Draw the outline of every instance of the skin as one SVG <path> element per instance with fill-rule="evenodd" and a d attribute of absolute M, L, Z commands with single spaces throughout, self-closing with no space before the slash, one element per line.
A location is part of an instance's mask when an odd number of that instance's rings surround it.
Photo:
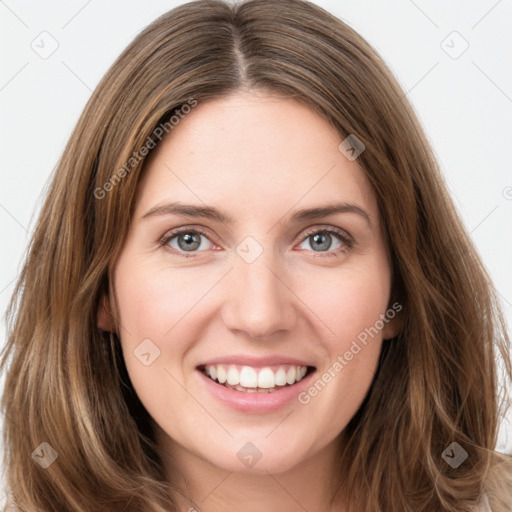
<path fill-rule="evenodd" d="M 133 223 L 114 269 L 114 286 L 123 355 L 134 388 L 155 423 L 157 442 L 166 454 L 164 462 L 169 474 L 205 512 L 226 511 L 226 507 L 251 512 L 274 510 L 294 512 L 301 507 L 311 512 L 329 510 L 337 447 L 344 429 L 361 404 L 373 380 L 383 339 L 396 335 L 396 320 L 389 322 L 306 406 L 295 400 L 276 412 L 261 414 L 240 413 L 212 399 L 196 370 L 198 364 L 219 355 L 244 354 L 260 356 L 282 354 L 309 361 L 320 375 L 347 351 L 360 333 L 374 324 L 389 308 L 391 280 L 390 266 L 375 197 L 357 161 L 350 161 L 337 149 L 342 138 L 323 118 L 301 103 L 254 91 L 242 91 L 196 106 L 150 154 L 137 195 Z M 215 220 L 166 214 L 143 217 L 153 206 L 172 201 L 212 206 L 234 217 L 232 226 Z M 291 224 L 288 219 L 295 210 L 320 206 L 337 201 L 355 204 L 368 213 L 370 223 L 357 213 L 345 212 Z M 204 228 L 201 246 L 190 253 L 180 248 L 177 236 L 165 246 L 158 241 L 173 228 Z M 306 230 L 321 231 L 330 227 L 347 231 L 354 240 L 352 247 L 332 236 L 331 245 L 322 250 Z M 160 355 L 147 367 L 133 354 L 137 346 L 148 337 L 160 350 Z M 237 246 L 250 234 L 264 251 L 250 264 L 236 253 Z M 236 453 L 250 440 L 263 455 L 251 469 L 243 465 Z M 107 313 L 99 312 L 99 327 L 113 329 L 107 304 Z M 345 511 L 342 499 L 338 499 L 330 510 Z M 181 510 L 189 510 L 190 502 L 178 496 Z"/>

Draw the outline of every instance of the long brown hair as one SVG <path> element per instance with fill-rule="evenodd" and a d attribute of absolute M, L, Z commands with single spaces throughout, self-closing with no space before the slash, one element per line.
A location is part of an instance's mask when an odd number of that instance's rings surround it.
<path fill-rule="evenodd" d="M 502 356 L 507 384 L 512 378 L 510 347 L 494 288 L 447 194 L 438 165 L 415 114 L 395 78 L 373 48 L 349 26 L 317 6 L 302 0 L 248 0 L 235 6 L 215 0 L 201 0 L 177 7 L 150 24 L 123 52 L 96 88 L 77 124 L 56 169 L 9 308 L 8 339 L 0 364 L 6 375 L 2 405 L 5 417 L 5 464 L 7 481 L 19 510 L 95 512 L 143 510 L 149 512 L 176 510 L 172 486 L 164 480 L 164 472 L 148 416 L 131 386 L 116 337 L 97 329 L 97 312 L 103 297 L 111 292 L 110 273 L 126 235 L 145 158 L 140 148 L 157 145 L 159 125 L 172 129 L 171 117 L 189 107 L 243 88 L 255 88 L 305 103 L 331 124 L 343 139 L 354 133 L 367 149 L 357 158 L 378 200 L 393 268 L 393 295 L 403 305 L 401 334 L 383 345 L 378 371 L 366 399 L 345 430 L 339 460 L 339 480 L 354 512 L 469 511 L 486 491 L 494 512 L 508 512 L 512 498 L 512 458 L 494 451 L 501 414 L 496 357 Z M 457 469 L 448 464 L 442 453 L 456 441 L 468 457 Z M 59 456 L 45 469 L 35 459 Z"/>

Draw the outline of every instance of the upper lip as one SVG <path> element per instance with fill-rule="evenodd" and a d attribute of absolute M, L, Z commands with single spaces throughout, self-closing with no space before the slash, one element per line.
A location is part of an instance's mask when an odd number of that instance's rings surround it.
<path fill-rule="evenodd" d="M 210 359 L 198 365 L 198 367 L 203 367 L 207 365 L 229 364 L 246 366 L 257 367 L 284 365 L 307 366 L 314 366 L 306 361 L 286 356 L 279 355 L 263 357 L 258 357 L 246 355 L 230 355 L 228 356 L 221 356 Z"/>

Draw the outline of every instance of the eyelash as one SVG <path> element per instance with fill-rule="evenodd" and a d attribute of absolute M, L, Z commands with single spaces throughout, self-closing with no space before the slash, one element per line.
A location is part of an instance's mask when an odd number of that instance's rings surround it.
<path fill-rule="evenodd" d="M 346 232 L 340 229 L 331 227 L 321 228 L 316 227 L 306 231 L 300 242 L 303 243 L 306 239 L 315 234 L 322 233 L 328 233 L 338 238 L 345 246 L 334 250 L 325 251 L 325 255 L 319 252 L 317 257 L 339 257 L 341 253 L 345 253 L 350 251 L 354 247 L 355 243 L 354 239 Z M 159 244 L 165 248 L 169 241 L 182 233 L 187 233 L 200 234 L 204 236 L 209 240 L 208 234 L 202 228 L 184 228 L 179 228 L 167 233 L 159 240 Z M 188 255 L 183 251 L 178 251 L 179 255 L 186 258 L 197 257 L 196 255 L 192 254 Z M 167 249 L 172 251 L 176 255 L 175 248 Z"/>

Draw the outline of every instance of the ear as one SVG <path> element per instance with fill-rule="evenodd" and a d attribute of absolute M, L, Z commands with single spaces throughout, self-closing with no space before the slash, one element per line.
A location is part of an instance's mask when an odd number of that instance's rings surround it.
<path fill-rule="evenodd" d="M 115 327 L 113 317 L 111 313 L 110 303 L 108 297 L 103 296 L 99 304 L 97 318 L 97 327 L 105 331 L 111 332 L 115 332 Z"/>
<path fill-rule="evenodd" d="M 403 327 L 403 317 L 401 313 L 403 306 L 398 302 L 394 302 L 394 304 L 388 308 L 385 315 L 386 319 L 385 324 L 382 330 L 383 339 L 385 340 L 394 338 L 396 336 L 400 333 Z"/>

